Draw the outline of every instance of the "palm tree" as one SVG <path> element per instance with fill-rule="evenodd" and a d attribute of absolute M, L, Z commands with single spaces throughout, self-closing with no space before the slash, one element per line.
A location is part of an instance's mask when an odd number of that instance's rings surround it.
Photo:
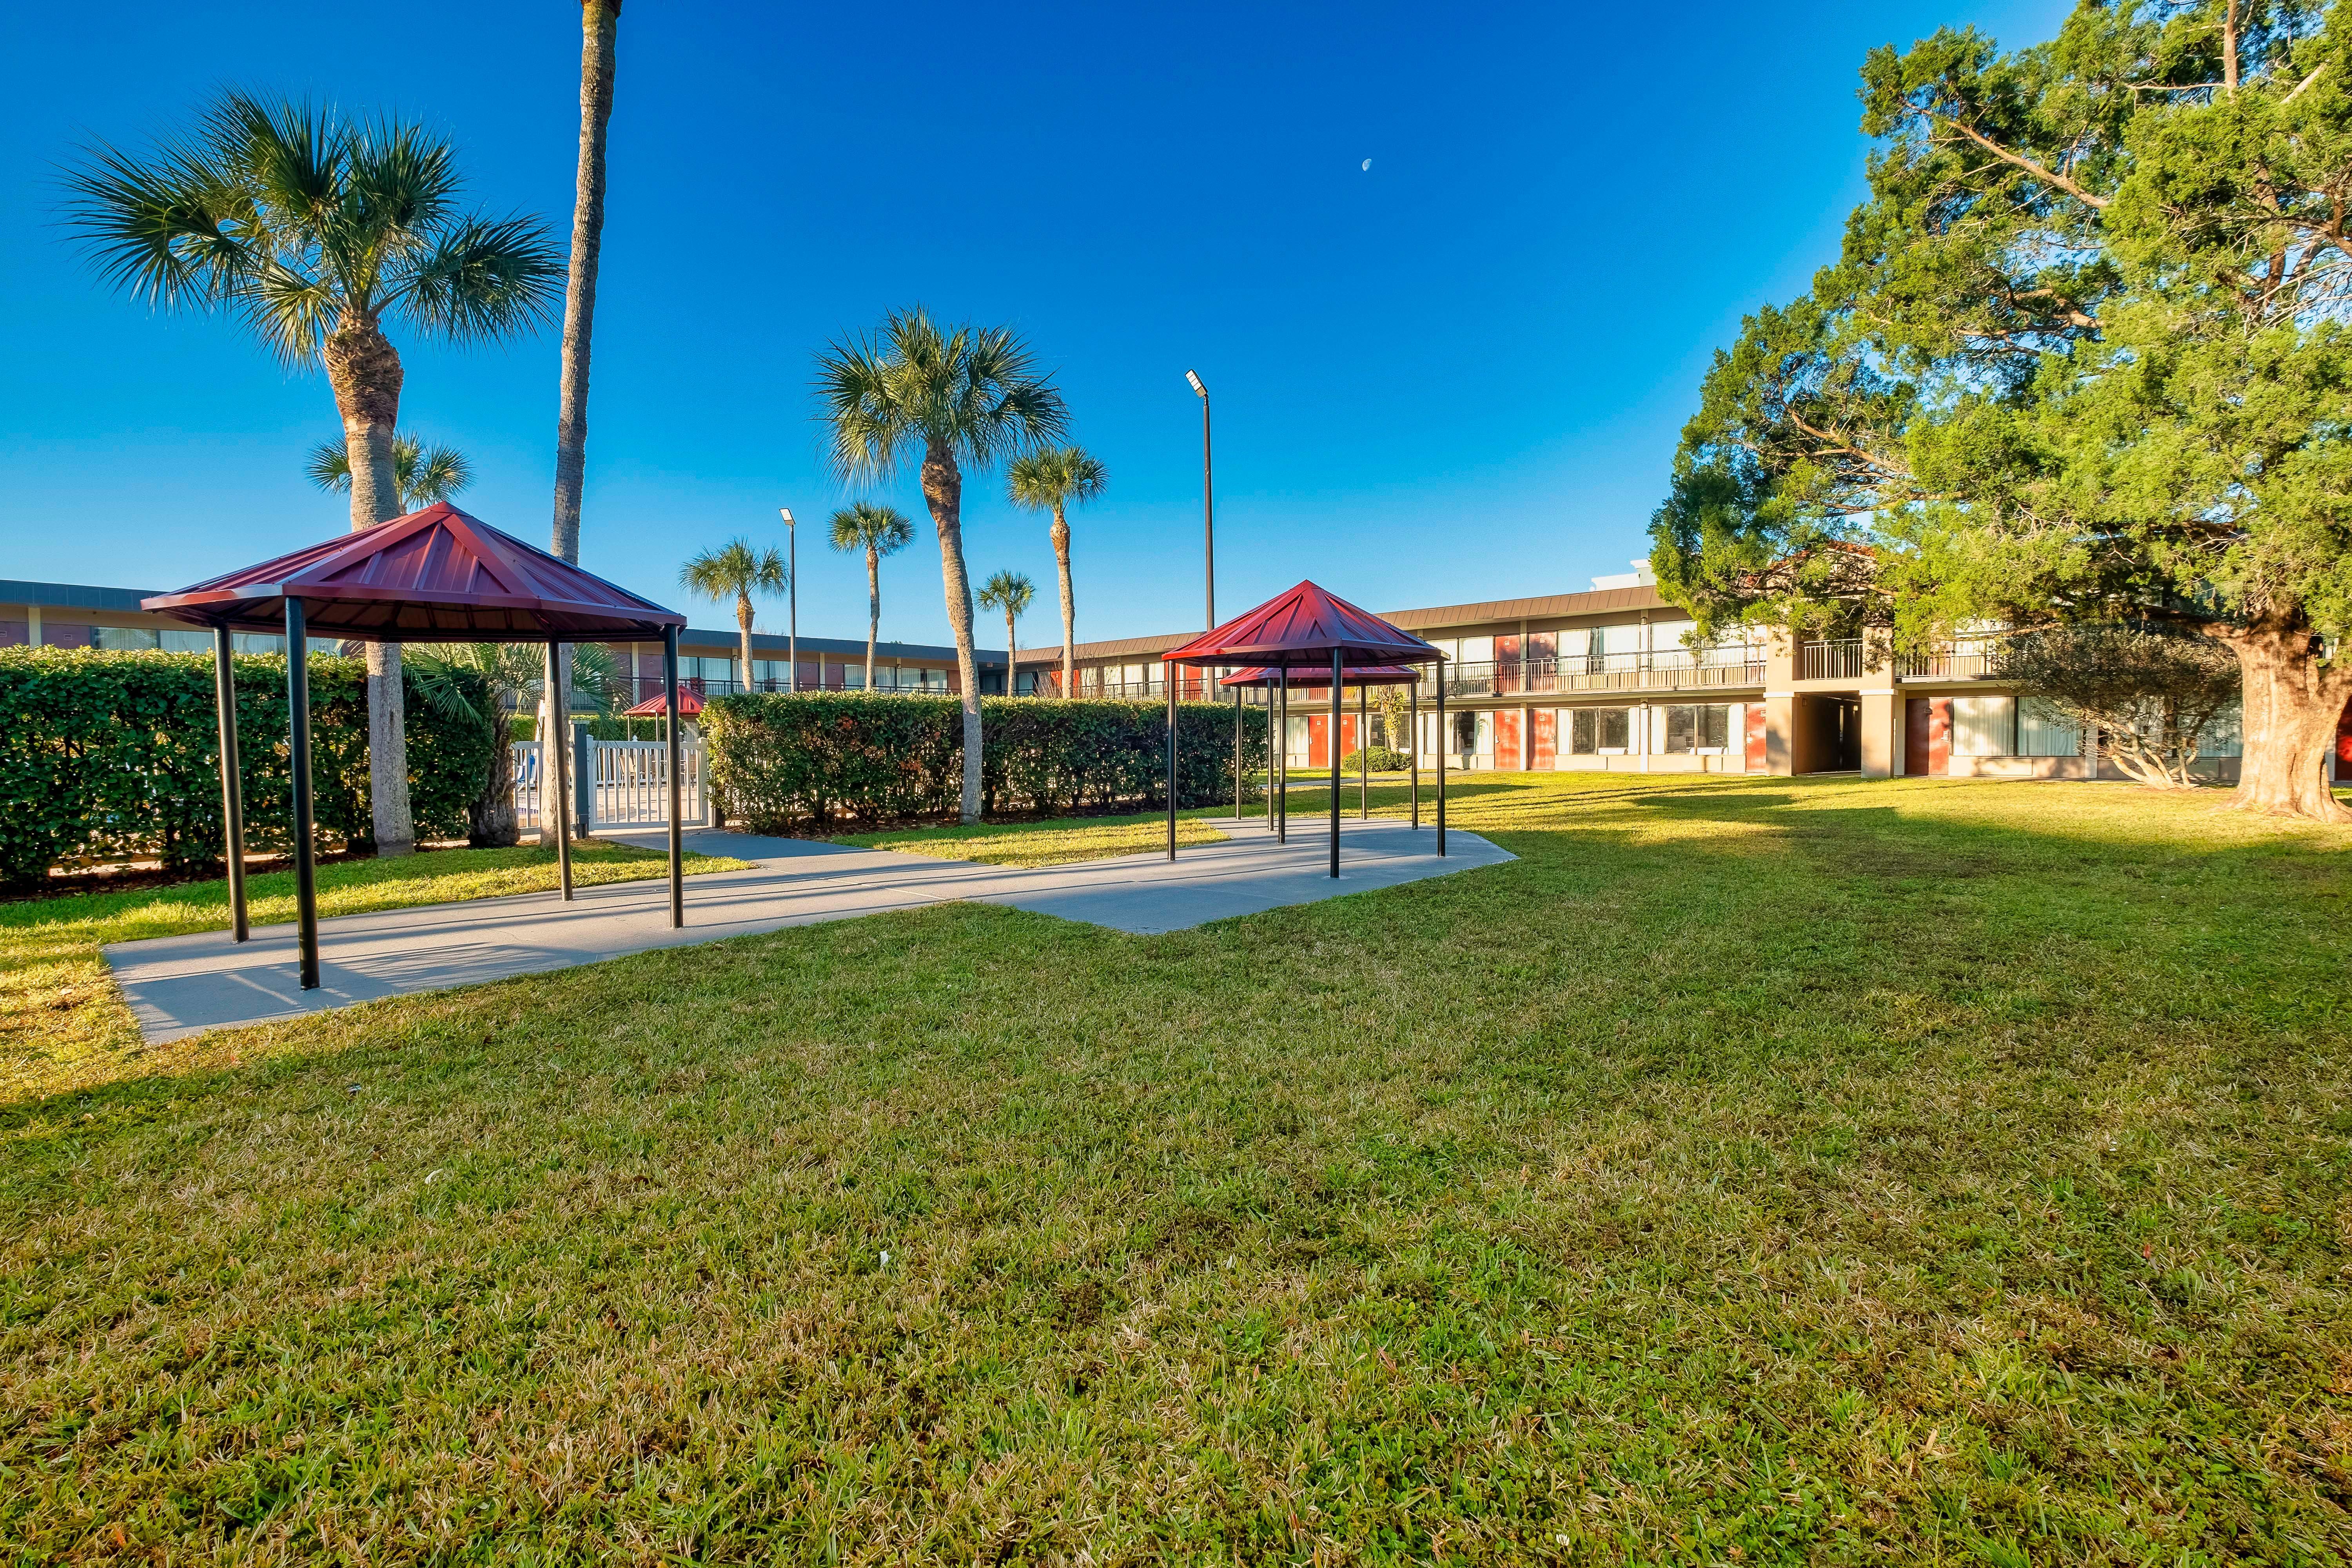
<path fill-rule="evenodd" d="M 468 460 L 457 449 L 445 446 L 427 447 L 414 434 L 396 436 L 394 444 L 394 483 L 403 512 L 411 512 L 450 498 L 469 486 L 473 476 Z M 347 492 L 352 483 L 347 447 L 341 442 L 329 441 L 313 447 L 306 462 L 306 474 L 322 491 Z"/>
<path fill-rule="evenodd" d="M 1013 462 L 1008 471 L 1010 498 L 1014 504 L 1034 510 L 1049 510 L 1052 516 L 1051 538 L 1057 560 L 1063 633 L 1062 695 L 1074 696 L 1075 665 L 1075 610 L 1069 556 L 1070 533 L 1065 512 L 1069 503 L 1087 503 L 1101 495 L 1108 476 L 1101 463 L 1080 447 L 1072 446 L 1032 452 Z"/>
<path fill-rule="evenodd" d="M 746 539 L 739 538 L 719 548 L 705 552 L 688 560 L 680 570 L 680 583 L 687 590 L 718 604 L 733 597 L 740 637 L 742 681 L 746 691 L 753 689 L 752 594 L 783 595 L 790 586 L 789 572 L 782 552 L 772 547 L 763 552 L 756 551 Z"/>
<path fill-rule="evenodd" d="M 972 632 L 973 602 L 961 544 L 962 468 L 982 469 L 1056 440 L 1069 425 L 1066 404 L 1023 341 L 1008 328 L 940 327 L 919 307 L 889 315 L 873 336 L 838 341 L 818 355 L 817 388 L 836 470 L 844 479 L 866 480 L 894 476 L 919 453 L 921 487 L 940 540 L 946 608 L 956 642 L 962 709 L 963 743 L 961 819 L 977 823 L 982 805 L 982 734 Z"/>
<path fill-rule="evenodd" d="M 67 176 L 68 224 L 85 244 L 100 276 L 150 304 L 236 313 L 289 365 L 322 364 L 337 402 L 351 458 L 351 521 L 356 531 L 402 514 L 394 447 L 404 369 L 384 324 L 397 319 L 425 336 L 459 342 L 509 339 L 544 319 L 562 268 L 538 220 L 461 213 L 454 148 L 421 128 L 389 118 L 360 122 L 332 110 L 228 91 L 200 115 L 194 131 L 139 158 L 100 143 Z M 368 644 L 372 815 L 378 854 L 403 854 L 412 847 L 398 645 Z"/>
<path fill-rule="evenodd" d="M 510 719 L 540 704 L 544 684 L 545 649 L 537 643 L 420 645 L 413 657 L 412 668 L 423 696 L 441 711 L 460 711 L 493 727 L 496 741 L 483 790 L 469 808 L 469 842 L 477 847 L 510 847 L 520 840 L 513 798 L 512 754 L 507 739 Z M 568 683 L 575 696 L 587 696 L 596 714 L 610 715 L 616 679 L 611 649 L 601 644 L 572 645 Z M 490 712 L 475 709 L 465 676 L 478 676 L 488 689 Z"/>
<path fill-rule="evenodd" d="M 1006 696 L 1016 695 L 1015 625 L 1017 617 L 1025 612 L 1034 599 L 1034 584 L 1026 574 L 1007 571 L 998 571 L 986 582 L 977 600 L 981 606 L 1001 610 L 1005 616 L 1007 627 L 1007 651 Z"/>
<path fill-rule="evenodd" d="M 878 565 L 881 558 L 893 554 L 913 541 L 913 529 L 908 519 L 894 508 L 859 501 L 835 511 L 830 520 L 830 541 L 838 552 L 864 548 L 869 580 L 869 628 L 865 659 L 864 687 L 869 692 L 873 689 L 875 656 L 879 614 Z"/>
<path fill-rule="evenodd" d="M 583 0 L 580 110 L 574 205 L 561 348 L 558 437 L 551 549 L 562 560 L 579 563 L 593 325 L 605 201 L 607 132 L 614 100 L 618 19 L 623 0 Z M 568 691 L 561 689 L 546 698 L 542 714 L 569 710 Z"/>

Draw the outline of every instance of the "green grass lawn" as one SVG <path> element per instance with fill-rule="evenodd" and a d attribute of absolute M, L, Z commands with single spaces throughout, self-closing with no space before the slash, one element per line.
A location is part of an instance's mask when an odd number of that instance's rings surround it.
<path fill-rule="evenodd" d="M 2246 819 L 2126 785 L 1565 775 L 1458 784 L 1453 820 L 1512 849 L 1514 864 L 1147 939 L 993 907 L 947 906 L 663 952 L 244 1031 L 236 1051 L 0 1110 L 0 1535 L 22 1559 L 421 1561 L 2138 1563 L 2342 1562 L 2352 1542 L 2352 835 Z"/>
<path fill-rule="evenodd" d="M 190 1054 L 177 1046 L 159 1058 L 142 1050 L 135 1023 L 114 986 L 100 949 L 119 942 L 230 929 L 226 883 L 217 880 L 0 904 L 0 1102 L 118 1079 L 134 1071 L 181 1069 Z M 316 872 L 320 917 L 553 889 L 559 883 L 554 853 L 533 846 L 510 848 L 438 850 L 392 859 L 362 859 L 321 865 Z M 576 886 L 664 876 L 667 855 L 614 843 L 576 847 L 572 858 Z M 247 878 L 248 919 L 255 928 L 295 919 L 294 876 L 288 870 Z M 740 860 L 689 855 L 685 864 L 689 873 L 743 868 Z M 236 1051 L 235 1037 L 224 1036 L 197 1048 L 200 1055 Z"/>

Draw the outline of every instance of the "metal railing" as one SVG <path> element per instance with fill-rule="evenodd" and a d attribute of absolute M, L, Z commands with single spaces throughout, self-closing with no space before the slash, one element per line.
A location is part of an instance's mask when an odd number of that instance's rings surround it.
<path fill-rule="evenodd" d="M 781 678 L 763 679 L 748 684 L 727 678 L 692 677 L 679 679 L 680 693 L 689 690 L 706 698 L 754 692 L 777 693 L 789 690 L 788 683 Z M 614 678 L 615 707 L 627 707 L 663 697 L 666 688 L 661 677 Z M 937 683 L 929 685 L 902 685 L 878 684 L 872 689 L 877 695 L 950 695 L 948 685 Z M 847 679 L 845 672 L 842 678 L 821 685 L 804 681 L 800 689 L 804 692 L 860 692 L 866 689 Z M 887 682 L 889 671 L 877 669 L 877 682 Z M 862 677 L 862 665 L 856 672 Z"/>
<path fill-rule="evenodd" d="M 1858 679 L 1863 675 L 1865 663 L 1864 643 L 1860 639 L 1837 640 L 1802 643 L 1800 651 L 1800 679 L 1810 680 Z"/>
<path fill-rule="evenodd" d="M 1758 686 L 1764 680 L 1764 663 L 1739 648 L 1737 659 L 1710 652 L 1675 651 L 1580 656 L 1554 658 L 1458 663 L 1447 665 L 1448 698 L 1638 690 L 1676 690 Z M 1424 694 L 1434 692 L 1433 676 L 1422 682 Z"/>
<path fill-rule="evenodd" d="M 1970 679 L 1992 678 L 1998 674 L 1999 655 L 1994 644 L 1984 641 L 1971 641 L 1951 647 L 1900 656 L 1895 662 L 1896 674 L 1903 679 Z"/>

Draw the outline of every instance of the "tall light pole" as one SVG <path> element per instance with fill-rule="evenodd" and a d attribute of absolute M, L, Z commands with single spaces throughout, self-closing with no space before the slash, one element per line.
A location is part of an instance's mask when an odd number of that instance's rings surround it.
<path fill-rule="evenodd" d="M 797 543 L 796 522 L 789 507 L 780 509 L 780 514 L 788 530 L 789 540 L 788 594 L 788 692 L 796 693 L 798 674 L 796 597 L 797 588 Z"/>
<path fill-rule="evenodd" d="M 1213 508 L 1213 474 L 1211 460 L 1211 414 L 1209 395 L 1204 384 L 1194 371 L 1187 369 L 1186 379 L 1201 400 L 1202 411 L 1204 549 L 1207 626 L 1212 628 L 1218 625 L 1214 606 Z"/>

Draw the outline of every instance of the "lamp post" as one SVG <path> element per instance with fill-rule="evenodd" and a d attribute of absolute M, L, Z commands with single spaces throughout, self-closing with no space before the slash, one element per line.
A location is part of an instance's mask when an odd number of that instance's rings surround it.
<path fill-rule="evenodd" d="M 1202 411 L 1204 545 L 1207 626 L 1213 628 L 1218 624 L 1214 609 L 1213 499 L 1211 455 L 1211 416 L 1209 393 L 1195 371 L 1187 369 L 1186 379 L 1201 400 Z"/>
<path fill-rule="evenodd" d="M 788 692 L 796 693 L 798 674 L 796 597 L 797 584 L 797 543 L 796 524 L 792 510 L 787 507 L 780 509 L 780 514 L 788 530 L 790 560 L 788 569 Z M 748 689 L 751 672 L 746 670 Z"/>

